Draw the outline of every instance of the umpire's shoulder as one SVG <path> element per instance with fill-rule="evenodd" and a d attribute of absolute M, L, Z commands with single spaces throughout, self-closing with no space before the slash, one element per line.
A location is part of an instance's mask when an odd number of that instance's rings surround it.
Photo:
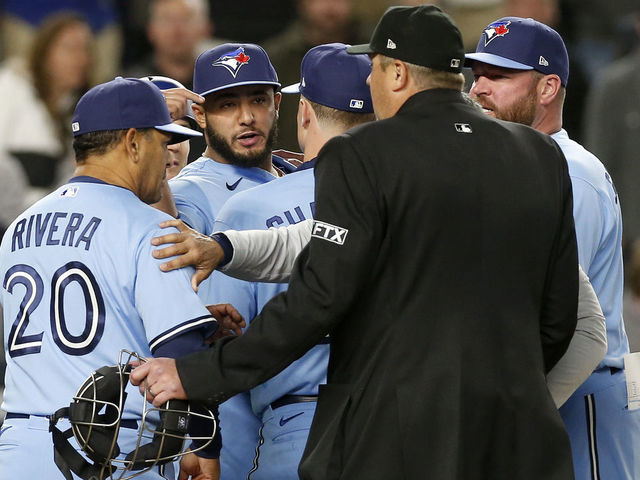
<path fill-rule="evenodd" d="M 557 144 L 550 135 L 541 132 L 529 126 L 513 122 L 501 120 L 496 120 L 502 127 L 512 132 L 514 136 L 525 139 L 526 141 L 531 142 L 535 145 L 551 147 L 555 150 L 560 150 Z"/>

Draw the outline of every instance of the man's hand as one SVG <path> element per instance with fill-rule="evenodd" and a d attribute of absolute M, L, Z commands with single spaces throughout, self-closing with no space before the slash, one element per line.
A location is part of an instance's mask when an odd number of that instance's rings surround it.
<path fill-rule="evenodd" d="M 190 228 L 180 220 L 169 220 L 160 223 L 160 228 L 176 227 L 181 233 L 173 233 L 153 238 L 150 242 L 156 246 L 167 244 L 173 244 L 165 248 L 153 251 L 153 256 L 158 259 L 162 259 L 174 256 L 178 257 L 160 265 L 160 269 L 165 272 L 192 265 L 197 269 L 191 280 L 192 289 L 197 292 L 199 283 L 206 279 L 224 258 L 224 253 L 221 246 L 213 239 Z"/>
<path fill-rule="evenodd" d="M 180 465 L 180 471 L 178 480 L 187 480 L 190 478 L 193 480 L 218 480 L 220 476 L 220 468 L 219 459 L 210 459 L 199 457 L 193 453 L 187 453 L 181 458 Z"/>
<path fill-rule="evenodd" d="M 142 395 L 146 395 L 147 401 L 151 402 L 154 406 L 159 407 L 171 399 L 187 400 L 187 397 L 180 380 L 177 370 L 175 360 L 168 358 L 151 358 L 135 368 L 130 375 L 130 380 L 132 384 L 138 386 Z"/>
<path fill-rule="evenodd" d="M 242 316 L 232 304 L 217 304 L 215 305 L 208 305 L 207 308 L 214 318 L 218 321 L 219 327 L 213 335 L 207 339 L 207 343 L 211 343 L 219 338 L 233 334 L 238 335 L 242 335 L 242 328 L 246 326 L 246 323 Z"/>
<path fill-rule="evenodd" d="M 187 89 L 177 88 L 170 89 L 162 90 L 162 93 L 165 98 L 171 118 L 174 121 L 185 117 L 187 113 L 186 109 L 187 107 L 187 100 L 191 100 L 195 103 L 200 104 L 204 103 L 205 98 Z"/>

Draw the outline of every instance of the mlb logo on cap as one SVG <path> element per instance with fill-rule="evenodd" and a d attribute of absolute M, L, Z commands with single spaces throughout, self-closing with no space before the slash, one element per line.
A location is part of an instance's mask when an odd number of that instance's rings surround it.
<path fill-rule="evenodd" d="M 301 82 L 283 88 L 281 93 L 300 93 L 310 101 L 339 110 L 357 113 L 373 113 L 373 107 L 369 88 L 366 81 L 371 71 L 371 62 L 367 56 L 354 56 L 347 53 L 348 45 L 341 43 L 331 43 L 317 46 L 309 50 L 305 55 L 301 64 Z"/>
<path fill-rule="evenodd" d="M 253 44 L 239 44 L 227 43 L 215 47 L 202 53 L 197 59 L 194 71 L 194 91 L 203 96 L 224 89 L 238 86 L 256 84 L 264 84 L 280 86 L 276 73 L 265 51 L 260 46 Z"/>
<path fill-rule="evenodd" d="M 484 30 L 476 49 L 475 53 L 465 54 L 467 67 L 473 60 L 501 67 L 519 70 L 536 70 L 546 75 L 555 74 L 559 77 L 563 86 L 567 86 L 569 73 L 569 60 L 565 44 L 559 34 L 551 28 L 530 18 L 506 17 L 488 25 Z"/>

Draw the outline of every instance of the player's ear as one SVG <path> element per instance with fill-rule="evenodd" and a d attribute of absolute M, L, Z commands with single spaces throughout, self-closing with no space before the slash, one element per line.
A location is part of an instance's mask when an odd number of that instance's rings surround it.
<path fill-rule="evenodd" d="M 537 90 L 540 103 L 543 105 L 548 105 L 556 99 L 562 87 L 561 81 L 558 75 L 554 74 L 546 75 L 539 79 L 537 86 Z"/>
<path fill-rule="evenodd" d="M 308 129 L 311 122 L 312 115 L 314 115 L 314 112 L 312 108 L 310 103 L 303 98 L 300 98 L 299 105 L 299 111 L 298 120 L 301 128 Z"/>
<path fill-rule="evenodd" d="M 129 128 L 126 132 L 123 140 L 125 149 L 129 157 L 136 161 L 137 161 L 140 144 L 140 132 L 134 128 Z"/>
<path fill-rule="evenodd" d="M 200 127 L 200 128 L 204 129 L 206 128 L 205 115 L 205 110 L 203 105 L 201 105 L 193 103 L 192 108 L 196 121 Z"/>
<path fill-rule="evenodd" d="M 274 92 L 274 106 L 276 113 L 276 118 L 278 118 L 279 108 L 282 96 L 283 95 L 279 92 Z"/>

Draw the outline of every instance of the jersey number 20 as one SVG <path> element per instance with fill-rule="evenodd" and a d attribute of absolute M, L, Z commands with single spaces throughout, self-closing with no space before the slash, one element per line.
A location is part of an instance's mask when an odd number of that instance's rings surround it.
<path fill-rule="evenodd" d="M 64 352 L 71 355 L 83 355 L 91 352 L 101 339 L 104 330 L 105 306 L 100 289 L 91 271 L 81 262 L 73 261 L 62 266 L 54 273 L 51 283 L 50 322 L 53 339 L 56 345 Z M 11 294 L 16 285 L 24 285 L 25 293 L 15 320 L 10 330 L 8 340 L 8 350 L 11 357 L 39 353 L 41 349 L 43 333 L 29 335 L 25 334 L 31 315 L 38 307 L 43 297 L 44 285 L 42 278 L 34 268 L 25 264 L 17 264 L 8 270 L 4 278 L 3 287 Z M 85 329 L 78 335 L 70 334 L 66 323 L 63 303 L 66 286 L 76 281 L 83 291 L 86 309 Z"/>

